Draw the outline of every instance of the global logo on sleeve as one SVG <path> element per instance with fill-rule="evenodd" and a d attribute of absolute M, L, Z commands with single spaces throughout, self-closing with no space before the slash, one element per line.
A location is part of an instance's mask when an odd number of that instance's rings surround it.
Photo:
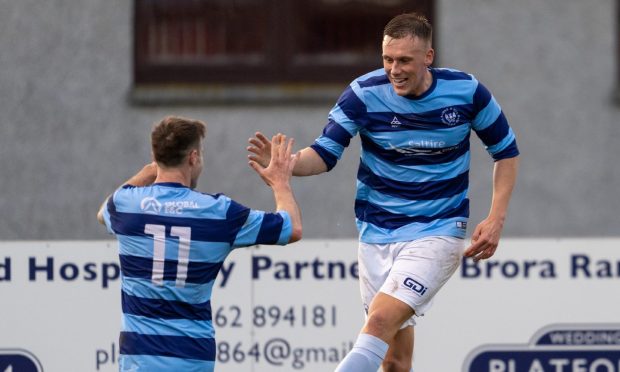
<path fill-rule="evenodd" d="M 33 354 L 26 350 L 20 349 L 0 349 L 0 372 L 42 372 L 43 369 L 38 359 Z"/>
<path fill-rule="evenodd" d="M 140 204 L 141 210 L 146 213 L 154 214 L 158 214 L 160 211 L 162 207 L 162 205 L 156 198 L 152 197 L 147 197 L 143 198 Z"/>
<path fill-rule="evenodd" d="M 535 333 L 528 344 L 518 345 L 485 345 L 477 348 L 468 355 L 463 366 L 463 372 L 573 372 L 577 371 L 590 372 L 615 372 L 620 371 L 620 324 L 559 324 L 545 327 Z"/>
<path fill-rule="evenodd" d="M 460 114 L 458 110 L 453 107 L 449 107 L 445 109 L 444 109 L 441 114 L 441 119 L 444 124 L 451 126 L 453 126 L 459 123 L 460 119 Z"/>

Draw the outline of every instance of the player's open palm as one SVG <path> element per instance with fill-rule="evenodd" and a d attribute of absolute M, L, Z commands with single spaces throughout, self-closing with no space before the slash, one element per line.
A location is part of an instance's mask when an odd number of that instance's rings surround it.
<path fill-rule="evenodd" d="M 266 183 L 270 187 L 288 186 L 292 175 L 292 171 L 300 155 L 291 156 L 294 143 L 294 139 L 287 140 L 286 136 L 281 134 L 274 135 L 269 145 L 270 149 L 270 160 L 266 167 L 251 158 L 249 165 L 255 170 Z"/>
<path fill-rule="evenodd" d="M 256 132 L 254 137 L 249 139 L 250 146 L 247 147 L 247 150 L 253 154 L 247 155 L 250 160 L 255 162 L 266 168 L 269 164 L 271 156 L 271 143 L 267 137 L 260 132 Z"/>

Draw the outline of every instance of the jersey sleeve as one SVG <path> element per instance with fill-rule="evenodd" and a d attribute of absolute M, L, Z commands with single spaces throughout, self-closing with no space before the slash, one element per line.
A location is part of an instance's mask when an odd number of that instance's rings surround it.
<path fill-rule="evenodd" d="M 341 157 L 345 149 L 350 143 L 351 138 L 359 133 L 361 116 L 366 113 L 366 106 L 360 98 L 362 92 L 355 81 L 343 92 L 335 106 L 331 110 L 328 116 L 328 122 L 325 126 L 322 133 L 311 146 L 323 160 L 327 167 L 328 171 L 332 169 Z"/>
<path fill-rule="evenodd" d="M 111 216 L 111 211 L 115 211 L 114 197 L 116 193 L 115 191 L 113 194 L 109 196 L 105 203 L 105 205 L 103 209 L 103 218 L 105 226 L 109 234 L 115 235 L 115 233 L 112 227 Z"/>
<path fill-rule="evenodd" d="M 504 114 L 499 104 L 485 86 L 478 82 L 476 90 L 474 94 L 473 104 L 476 114 L 472 123 L 473 129 L 484 144 L 486 149 L 495 161 L 518 156 L 519 152 L 516 141 L 515 135 L 510 127 Z"/>
<path fill-rule="evenodd" d="M 270 213 L 263 211 L 250 209 L 238 203 L 231 200 L 231 206 L 228 208 L 235 210 L 241 217 L 245 218 L 245 222 L 236 234 L 235 239 L 232 244 L 233 248 L 249 246 L 257 244 L 276 245 L 286 245 L 290 240 L 292 233 L 292 225 L 290 217 L 288 213 L 284 211 L 279 211 L 275 213 Z M 231 214 L 229 218 L 235 218 Z"/>

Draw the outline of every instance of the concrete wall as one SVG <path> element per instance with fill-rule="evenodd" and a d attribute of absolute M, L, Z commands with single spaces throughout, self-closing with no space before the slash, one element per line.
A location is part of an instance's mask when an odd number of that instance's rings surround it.
<path fill-rule="evenodd" d="M 95 214 L 102 199 L 149 160 L 149 133 L 152 123 L 167 114 L 177 114 L 207 120 L 206 170 L 198 188 L 203 192 L 222 192 L 253 208 L 272 209 L 272 197 L 260 179 L 246 166 L 246 141 L 257 129 L 269 133 L 280 130 L 296 138 L 299 145 L 309 145 L 321 131 L 331 104 L 307 106 L 178 106 L 140 107 L 129 104 L 128 96 L 131 86 L 131 0 L 84 0 L 16 1 L 0 0 L 0 211 L 0 240 L 27 239 L 84 239 L 107 238 L 103 228 L 96 223 Z M 510 236 L 620 235 L 620 199 L 616 194 L 620 184 L 620 123 L 615 119 L 619 107 L 612 103 L 616 66 L 616 1 L 585 2 L 576 0 L 517 1 L 503 0 L 440 0 L 436 24 L 440 65 L 458 68 L 475 74 L 496 95 L 517 135 L 522 154 L 522 168 L 504 234 Z M 293 181 L 303 211 L 306 238 L 346 238 L 355 236 L 353 205 L 359 142 L 356 138 L 338 166 L 329 174 Z M 491 194 L 491 161 L 474 136 L 471 176 L 472 226 L 487 214 Z"/>

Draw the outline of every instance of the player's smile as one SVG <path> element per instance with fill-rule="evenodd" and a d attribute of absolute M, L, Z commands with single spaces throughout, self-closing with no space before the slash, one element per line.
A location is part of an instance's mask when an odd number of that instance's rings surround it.
<path fill-rule="evenodd" d="M 428 67 L 433 62 L 434 52 L 428 43 L 416 37 L 407 36 L 400 38 L 393 38 L 385 35 L 383 42 L 383 60 L 384 68 L 396 93 L 401 96 L 410 95 L 421 95 L 429 88 L 432 82 L 432 77 L 428 71 Z"/>

